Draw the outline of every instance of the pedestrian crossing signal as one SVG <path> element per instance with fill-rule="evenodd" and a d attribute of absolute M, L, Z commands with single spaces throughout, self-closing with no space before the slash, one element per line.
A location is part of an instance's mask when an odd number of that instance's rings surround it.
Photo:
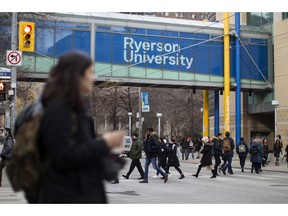
<path fill-rule="evenodd" d="M 34 50 L 35 44 L 35 26 L 34 22 L 19 22 L 19 50 L 24 51 L 33 52 Z"/>

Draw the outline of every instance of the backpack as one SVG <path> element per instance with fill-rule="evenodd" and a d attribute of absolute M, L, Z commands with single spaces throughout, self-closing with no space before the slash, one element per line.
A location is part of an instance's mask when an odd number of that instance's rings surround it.
<path fill-rule="evenodd" d="M 229 139 L 227 138 L 226 137 L 223 141 L 223 148 L 224 152 L 229 152 L 231 149 L 231 144 Z"/>
<path fill-rule="evenodd" d="M 240 144 L 239 147 L 239 153 L 246 153 L 246 148 L 244 144 Z"/>
<path fill-rule="evenodd" d="M 257 146 L 253 146 L 250 151 L 249 153 L 252 155 L 256 156 L 257 154 L 258 156 L 259 150 L 258 152 L 258 147 Z"/>
<path fill-rule="evenodd" d="M 22 190 L 30 196 L 38 197 L 39 193 L 38 193 L 40 182 L 47 171 L 50 164 L 50 160 L 46 158 L 46 155 L 40 155 L 39 147 L 38 142 L 39 135 L 39 131 L 42 119 L 44 112 L 44 108 L 41 102 L 39 101 L 32 104 L 27 107 L 20 113 L 15 122 L 15 143 L 12 151 L 12 155 L 11 160 L 7 161 L 6 170 L 8 178 L 11 184 L 14 191 L 17 192 Z M 71 129 L 72 133 L 75 133 L 77 129 L 77 117 L 76 113 L 71 113 L 72 121 L 72 125 Z"/>
<path fill-rule="evenodd" d="M 8 177 L 14 191 L 16 192 L 22 190 L 31 195 L 37 195 L 38 191 L 39 181 L 41 172 L 44 172 L 43 165 L 40 161 L 40 154 L 38 148 L 38 134 L 42 117 L 44 112 L 43 105 L 39 102 L 30 105 L 23 110 L 17 118 L 15 124 L 15 143 L 12 151 L 12 155 L 11 160 L 7 161 L 6 170 Z"/>

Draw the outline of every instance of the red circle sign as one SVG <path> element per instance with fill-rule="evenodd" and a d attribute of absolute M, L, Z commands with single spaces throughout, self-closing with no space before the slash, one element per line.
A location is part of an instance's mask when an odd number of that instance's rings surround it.
<path fill-rule="evenodd" d="M 21 55 L 19 53 L 15 52 L 11 52 L 10 54 L 9 52 L 8 59 L 9 63 L 12 64 L 17 65 L 21 60 Z"/>

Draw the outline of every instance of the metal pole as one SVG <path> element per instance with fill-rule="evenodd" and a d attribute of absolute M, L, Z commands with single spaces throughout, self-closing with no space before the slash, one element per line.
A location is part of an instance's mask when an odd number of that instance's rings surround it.
<path fill-rule="evenodd" d="M 203 100 L 204 104 L 203 105 L 204 110 L 203 111 L 203 135 L 204 137 L 209 136 L 209 94 L 208 90 L 204 90 L 203 97 L 204 97 Z"/>
<path fill-rule="evenodd" d="M 129 135 L 131 138 L 131 116 L 129 114 Z"/>
<path fill-rule="evenodd" d="M 224 131 L 225 129 L 224 134 L 226 131 L 230 131 L 230 46 L 229 27 L 229 12 L 225 12 L 224 15 Z"/>
<path fill-rule="evenodd" d="M 13 66 L 11 66 L 11 87 L 14 91 L 14 94 L 12 104 L 10 126 L 11 129 L 14 133 L 14 126 L 17 113 L 16 112 L 16 100 L 17 94 L 16 90 L 17 76 L 17 67 Z M 17 12 L 13 12 L 12 14 L 11 33 L 11 50 L 16 51 L 17 49 L 17 42 L 18 36 L 17 38 L 18 22 L 18 14 Z"/>
<path fill-rule="evenodd" d="M 275 137 L 274 138 L 276 142 L 276 136 L 278 135 L 277 132 L 278 134 L 277 127 L 277 106 L 275 106 L 275 113 L 274 111 L 275 115 L 275 124 L 274 122 L 275 126 L 274 124 L 275 130 Z"/>
<path fill-rule="evenodd" d="M 161 117 L 158 117 L 158 137 L 160 137 L 161 131 Z"/>
<path fill-rule="evenodd" d="M 105 116 L 105 134 L 107 131 L 107 116 Z"/>
<path fill-rule="evenodd" d="M 216 90 L 214 92 L 214 135 L 217 135 L 219 132 L 219 92 L 220 91 Z"/>
<path fill-rule="evenodd" d="M 141 92 L 141 87 L 139 87 L 139 93 L 138 91 L 139 95 L 139 102 L 138 100 L 139 104 L 138 106 L 139 110 L 139 135 L 140 139 L 143 139 L 142 134 L 142 107 Z"/>
<path fill-rule="evenodd" d="M 235 104 L 236 108 L 236 113 L 235 111 L 236 117 L 235 125 L 236 133 L 236 145 L 238 145 L 240 141 L 241 133 L 241 84 L 240 65 L 240 43 L 238 38 L 240 38 L 240 14 L 241 13 L 237 12 L 235 14 L 235 28 L 237 36 L 236 41 L 236 47 L 235 51 L 236 61 L 235 67 L 236 67 L 235 73 L 236 72 L 235 76 L 236 86 L 236 92 L 235 90 L 236 96 Z"/>

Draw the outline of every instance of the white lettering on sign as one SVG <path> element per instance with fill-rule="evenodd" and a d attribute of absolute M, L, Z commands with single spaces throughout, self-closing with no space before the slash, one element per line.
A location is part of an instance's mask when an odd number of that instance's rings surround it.
<path fill-rule="evenodd" d="M 179 44 L 169 43 L 164 44 L 160 42 L 144 42 L 140 40 L 136 40 L 131 37 L 124 37 L 124 61 L 131 63 L 131 62 L 136 63 L 145 63 L 147 62 L 151 64 L 154 63 L 159 65 L 162 64 L 166 65 L 167 64 L 172 66 L 177 65 L 177 66 L 181 65 L 185 67 L 186 69 L 190 69 L 192 65 L 193 61 L 193 57 L 186 57 L 183 55 L 179 55 L 179 51 L 181 48 Z M 156 55 L 147 53 L 147 51 L 153 51 L 164 52 L 160 55 Z M 171 53 L 171 55 L 163 55 L 163 54 Z"/>

